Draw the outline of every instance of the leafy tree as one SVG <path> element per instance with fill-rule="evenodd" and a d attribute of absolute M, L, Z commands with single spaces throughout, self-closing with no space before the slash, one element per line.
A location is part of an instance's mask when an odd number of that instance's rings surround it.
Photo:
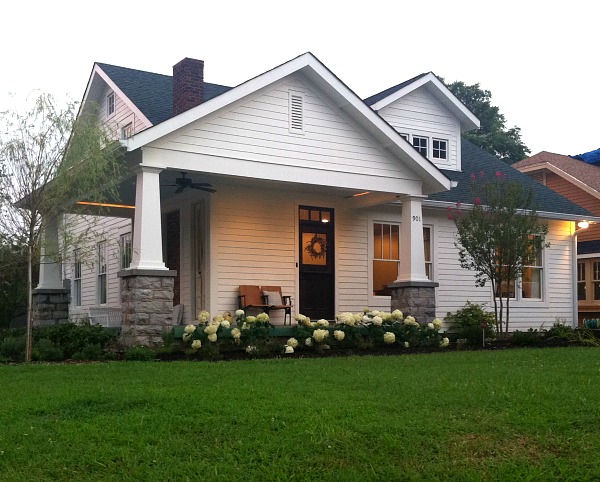
<path fill-rule="evenodd" d="M 457 227 L 457 240 L 455 244 L 459 251 L 459 259 L 461 267 L 476 271 L 476 286 L 485 286 L 490 281 L 494 300 L 496 331 L 501 336 L 508 334 L 511 296 L 520 285 L 520 280 L 526 266 L 531 265 L 544 246 L 549 246 L 545 241 L 549 226 L 539 221 L 534 202 L 532 190 L 525 189 L 521 183 L 513 180 L 507 180 L 502 173 L 497 172 L 495 178 L 490 180 L 472 175 L 471 191 L 473 196 L 473 208 L 469 210 L 454 209 L 451 215 Z"/>
<path fill-rule="evenodd" d="M 75 201 L 84 199 L 101 201 L 108 196 L 115 196 L 116 186 L 119 181 L 122 163 L 118 144 L 111 141 L 112 136 L 98 121 L 97 108 L 77 114 L 77 105 L 71 101 L 64 107 L 57 106 L 55 101 L 50 95 L 40 94 L 26 112 L 8 111 L 0 112 L 0 163 L 2 175 L 0 179 L 0 231 L 10 243 L 23 244 L 27 247 L 27 273 L 28 311 L 26 361 L 31 361 L 33 264 L 39 257 L 42 241 L 41 234 L 46 224 L 53 219 L 64 221 L 66 212 L 77 213 Z M 61 240 L 67 245 L 77 243 L 78 237 L 71 234 L 63 221 Z M 45 253 L 57 259 L 61 256 L 60 246 L 44 245 Z M 80 240 L 89 233 L 85 230 L 78 235 Z"/>
<path fill-rule="evenodd" d="M 480 84 L 468 85 L 461 81 L 456 81 L 446 85 L 449 89 L 481 122 L 480 130 L 464 133 L 463 137 L 490 153 L 495 155 L 508 164 L 512 164 L 526 158 L 530 151 L 521 138 L 521 129 L 515 126 L 511 128 L 506 128 L 506 119 L 497 106 L 490 105 L 492 96 L 491 91 L 481 89 Z"/>
<path fill-rule="evenodd" d="M 0 235 L 0 330 L 4 328 L 8 328 L 13 318 L 17 315 L 23 313 L 27 302 L 27 248 L 24 244 L 9 242 L 4 236 Z"/>

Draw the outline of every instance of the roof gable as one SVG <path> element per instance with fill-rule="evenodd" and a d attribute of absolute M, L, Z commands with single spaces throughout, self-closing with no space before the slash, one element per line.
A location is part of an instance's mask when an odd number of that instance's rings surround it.
<path fill-rule="evenodd" d="M 423 181 L 423 193 L 436 192 L 450 188 L 450 182 L 435 165 L 420 155 L 386 122 L 370 108 L 317 59 L 310 53 L 306 53 L 256 77 L 208 101 L 166 121 L 159 125 L 138 134 L 128 141 L 128 149 L 133 150 L 150 145 L 180 129 L 185 129 L 190 123 L 223 109 L 293 74 L 299 74 L 315 86 L 342 112 L 363 129 L 385 149 L 400 160 Z"/>
<path fill-rule="evenodd" d="M 365 102 L 373 108 L 373 110 L 378 111 L 417 89 L 423 88 L 427 90 L 458 119 L 461 125 L 461 131 L 463 132 L 479 128 L 480 124 L 479 120 L 467 108 L 432 72 L 428 72 L 419 75 L 409 80 L 381 92 L 366 99 Z"/>
<path fill-rule="evenodd" d="M 516 181 L 533 190 L 534 197 L 538 213 L 554 213 L 589 218 L 593 215 L 585 209 L 563 197 L 551 189 L 537 182 L 530 177 L 476 146 L 469 141 L 462 139 L 462 172 L 454 171 L 443 171 L 448 177 L 457 183 L 456 187 L 446 192 L 442 192 L 431 195 L 430 199 L 454 204 L 459 203 L 471 204 L 471 194 L 470 189 L 472 173 L 478 176 L 483 173 L 484 178 L 492 178 L 500 171 L 507 179 Z"/>

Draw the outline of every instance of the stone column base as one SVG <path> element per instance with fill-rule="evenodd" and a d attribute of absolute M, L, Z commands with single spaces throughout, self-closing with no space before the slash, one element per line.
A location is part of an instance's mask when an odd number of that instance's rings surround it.
<path fill-rule="evenodd" d="M 69 290 L 65 289 L 58 289 L 38 288 L 33 290 L 32 296 L 33 326 L 45 326 L 53 324 L 57 322 L 68 322 L 69 316 L 68 312 L 69 308 Z"/>
<path fill-rule="evenodd" d="M 162 336 L 164 332 L 170 330 L 174 323 L 172 318 L 173 306 L 173 290 L 176 271 L 170 270 L 155 270 L 128 269 L 119 271 L 122 309 L 121 343 L 125 346 L 145 345 L 150 346 L 159 346 L 163 344 Z"/>
<path fill-rule="evenodd" d="M 398 309 L 403 312 L 404 316 L 411 315 L 421 324 L 426 324 L 432 321 L 435 317 L 436 304 L 435 297 L 435 289 L 440 283 L 432 282 L 405 281 L 392 283 L 386 286 L 392 289 L 391 300 L 391 311 Z"/>

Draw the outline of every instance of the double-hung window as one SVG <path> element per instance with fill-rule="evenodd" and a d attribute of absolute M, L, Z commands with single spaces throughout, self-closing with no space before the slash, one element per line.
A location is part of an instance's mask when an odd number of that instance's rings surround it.
<path fill-rule="evenodd" d="M 441 160 L 446 161 L 448 158 L 448 144 L 446 140 L 438 139 L 433 138 L 432 141 L 432 159 L 437 160 Z"/>
<path fill-rule="evenodd" d="M 412 139 L 412 143 L 413 147 L 425 157 L 429 156 L 428 155 L 428 139 L 427 137 L 417 136 L 413 136 Z"/>
<path fill-rule="evenodd" d="M 120 236 L 120 268 L 125 269 L 130 267 L 132 260 L 132 237 L 131 233 L 127 233 Z"/>
<path fill-rule="evenodd" d="M 115 111 L 115 96 L 114 92 L 112 92 L 107 95 L 106 102 L 106 104 L 107 116 L 111 116 Z"/>
<path fill-rule="evenodd" d="M 82 272 L 82 266 L 81 255 L 79 250 L 75 250 L 74 255 L 73 278 L 73 291 L 72 295 L 73 305 L 77 307 L 81 306 L 82 302 L 81 276 Z"/>
<path fill-rule="evenodd" d="M 534 299 L 542 299 L 543 294 L 542 290 L 543 282 L 543 248 L 532 246 L 529 258 L 523 268 L 520 280 L 511 280 L 510 282 L 504 281 L 497 287 L 496 294 L 497 297 L 506 297 L 517 300 Z M 498 269 L 507 269 L 499 265 Z M 534 235 L 530 235 L 531 240 Z M 518 291 L 517 286 L 521 288 Z"/>
<path fill-rule="evenodd" d="M 97 244 L 97 304 L 102 305 L 107 303 L 107 268 L 106 245 L 106 241 L 102 241 Z"/>

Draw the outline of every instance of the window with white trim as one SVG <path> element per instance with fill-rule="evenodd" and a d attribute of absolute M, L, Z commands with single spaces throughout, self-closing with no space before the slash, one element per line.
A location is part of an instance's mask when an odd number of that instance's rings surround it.
<path fill-rule="evenodd" d="M 131 233 L 127 233 L 120 236 L 120 269 L 125 269 L 130 267 L 132 260 L 132 237 Z"/>
<path fill-rule="evenodd" d="M 400 136 L 408 142 L 410 142 L 410 138 L 409 134 L 405 133 L 400 133 Z"/>
<path fill-rule="evenodd" d="M 424 156 L 427 157 L 428 155 L 428 137 L 416 136 L 413 135 L 412 140 L 412 144 L 414 148 Z"/>
<path fill-rule="evenodd" d="M 97 304 L 102 305 L 107 303 L 107 259 L 106 252 L 107 244 L 105 240 L 97 243 L 97 291 Z"/>
<path fill-rule="evenodd" d="M 539 247 L 536 251 L 531 253 L 529 264 L 524 266 L 520 280 L 513 280 L 509 282 L 503 281 L 496 289 L 496 297 L 502 297 L 518 300 L 533 299 L 542 299 L 543 295 L 542 287 L 543 285 L 543 247 Z M 515 289 L 519 286 L 520 290 Z M 534 250 L 535 246 L 530 249 Z M 530 235 L 531 239 L 534 235 Z M 499 269 L 503 269 L 501 266 Z"/>
<path fill-rule="evenodd" d="M 74 253 L 73 278 L 73 282 L 72 301 L 74 306 L 77 307 L 81 306 L 82 302 L 81 279 L 82 270 L 82 266 L 81 255 L 79 250 L 75 250 Z"/>
<path fill-rule="evenodd" d="M 586 300 L 586 262 L 577 262 L 577 286 L 578 300 Z"/>
<path fill-rule="evenodd" d="M 107 103 L 106 107 L 107 111 L 107 116 L 114 114 L 115 110 L 115 96 L 114 92 L 112 92 L 107 95 L 106 102 Z"/>
<path fill-rule="evenodd" d="M 400 225 L 389 223 L 373 223 L 373 295 L 378 296 L 387 296 L 391 295 L 391 291 L 387 286 L 398 278 L 400 255 Z M 430 226 L 423 226 L 423 234 L 425 261 L 425 270 L 428 278 L 432 279 L 433 274 L 432 251 L 432 230 Z"/>
<path fill-rule="evenodd" d="M 448 141 L 440 139 L 432 138 L 432 159 L 437 160 L 441 160 L 446 161 L 448 158 Z"/>
<path fill-rule="evenodd" d="M 124 140 L 129 139 L 133 134 L 133 127 L 131 122 L 121 128 L 121 139 Z"/>

